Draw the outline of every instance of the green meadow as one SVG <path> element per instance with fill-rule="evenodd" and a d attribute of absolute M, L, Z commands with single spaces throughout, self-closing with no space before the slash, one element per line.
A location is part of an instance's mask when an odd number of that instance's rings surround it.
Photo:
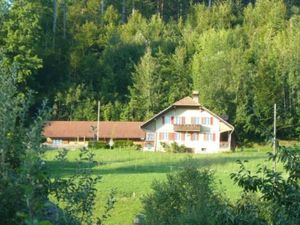
<path fill-rule="evenodd" d="M 109 219 L 106 224 L 109 225 L 131 225 L 135 215 L 141 212 L 142 208 L 141 198 L 151 191 L 151 183 L 155 180 L 162 180 L 166 179 L 166 174 L 178 171 L 188 164 L 193 164 L 200 168 L 210 169 L 214 171 L 216 180 L 216 188 L 225 194 L 230 201 L 235 201 L 240 195 L 241 189 L 234 184 L 230 177 L 230 173 L 238 171 L 239 167 L 236 160 L 248 160 L 247 168 L 255 172 L 258 164 L 266 164 L 271 166 L 270 162 L 266 161 L 267 157 L 267 151 L 271 151 L 271 147 L 258 148 L 229 153 L 207 154 L 181 154 L 144 152 L 120 149 L 110 150 L 93 150 L 95 154 L 94 163 L 85 166 L 91 166 L 94 175 L 102 175 L 101 181 L 97 185 L 97 200 L 95 212 L 95 216 L 102 214 L 108 195 L 112 189 L 116 189 L 116 197 L 117 201 Z M 45 153 L 44 159 L 48 162 L 48 169 L 52 177 L 58 176 L 67 177 L 75 173 L 78 166 L 79 150 L 70 150 L 68 154 L 68 160 L 62 163 L 55 160 L 58 150 L 50 150 Z"/>

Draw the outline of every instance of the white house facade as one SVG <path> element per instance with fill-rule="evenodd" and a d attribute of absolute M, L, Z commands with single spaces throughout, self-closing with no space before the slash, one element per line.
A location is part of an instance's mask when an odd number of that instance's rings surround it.
<path fill-rule="evenodd" d="M 222 151 L 227 151 L 231 149 L 231 137 L 234 130 L 234 127 L 220 117 L 203 106 L 198 101 L 198 92 L 193 92 L 193 98 L 189 97 L 186 97 L 176 102 L 156 115 L 152 118 L 144 123 L 141 127 L 146 133 L 146 137 L 145 141 L 144 150 L 149 151 L 163 151 L 162 143 L 170 144 L 175 141 L 179 145 L 183 145 L 188 148 L 192 149 L 193 153 L 214 153 Z"/>

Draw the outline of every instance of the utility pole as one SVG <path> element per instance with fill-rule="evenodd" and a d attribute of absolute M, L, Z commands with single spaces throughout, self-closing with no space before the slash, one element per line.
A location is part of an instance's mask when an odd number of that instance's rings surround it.
<path fill-rule="evenodd" d="M 274 105 L 274 119 L 273 123 L 274 121 L 273 128 L 273 153 L 275 156 L 276 152 L 276 102 Z M 273 166 L 273 170 L 276 171 L 276 159 L 274 159 Z"/>
<path fill-rule="evenodd" d="M 99 141 L 99 128 L 100 114 L 100 101 L 98 101 L 98 106 L 97 121 L 97 141 Z"/>

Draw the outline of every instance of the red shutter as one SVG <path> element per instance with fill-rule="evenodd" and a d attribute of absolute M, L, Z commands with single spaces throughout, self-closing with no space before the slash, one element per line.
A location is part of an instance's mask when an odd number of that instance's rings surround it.
<path fill-rule="evenodd" d="M 206 119 L 203 117 L 201 117 L 201 124 L 204 124 L 206 122 L 204 120 Z"/>
<path fill-rule="evenodd" d="M 199 141 L 199 133 L 196 133 L 196 140 Z"/>
<path fill-rule="evenodd" d="M 171 124 L 174 124 L 174 116 L 171 116 Z"/>
<path fill-rule="evenodd" d="M 213 119 L 215 118 L 211 117 L 210 120 L 210 124 L 213 125 Z"/>
<path fill-rule="evenodd" d="M 217 134 L 213 133 L 213 141 L 216 141 L 216 135 Z"/>
<path fill-rule="evenodd" d="M 165 124 L 165 118 L 166 117 L 162 116 L 162 124 Z"/>
<path fill-rule="evenodd" d="M 163 133 L 160 132 L 159 135 L 159 140 L 162 140 L 163 138 Z"/>
<path fill-rule="evenodd" d="M 182 119 L 182 123 L 184 126 L 185 122 L 185 117 L 180 118 Z"/>
<path fill-rule="evenodd" d="M 191 124 L 195 124 L 195 117 L 192 117 L 191 120 Z"/>
<path fill-rule="evenodd" d="M 185 133 L 181 133 L 181 140 L 184 141 L 185 139 Z"/>

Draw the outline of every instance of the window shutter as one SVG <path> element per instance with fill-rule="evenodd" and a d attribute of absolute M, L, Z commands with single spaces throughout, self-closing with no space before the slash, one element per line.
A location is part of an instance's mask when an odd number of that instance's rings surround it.
<path fill-rule="evenodd" d="M 174 116 L 171 116 L 171 124 L 174 124 Z"/>
<path fill-rule="evenodd" d="M 185 139 L 185 133 L 181 133 L 181 140 L 184 141 Z"/>
<path fill-rule="evenodd" d="M 196 140 L 199 141 L 199 133 L 196 133 Z"/>
<path fill-rule="evenodd" d="M 210 124 L 213 125 L 213 119 L 215 118 L 211 117 L 210 120 Z"/>
<path fill-rule="evenodd" d="M 175 133 L 172 133 L 172 140 L 175 140 Z"/>
<path fill-rule="evenodd" d="M 214 143 L 216 140 L 216 135 L 217 134 L 213 133 L 213 139 Z"/>
<path fill-rule="evenodd" d="M 195 124 L 195 117 L 192 117 L 191 120 L 191 124 Z"/>
<path fill-rule="evenodd" d="M 185 122 L 185 117 L 182 117 L 182 123 L 184 126 Z"/>
<path fill-rule="evenodd" d="M 201 124 L 205 124 L 205 117 L 201 117 Z"/>
<path fill-rule="evenodd" d="M 162 140 L 163 138 L 163 133 L 160 132 L 159 135 L 159 139 Z"/>
<path fill-rule="evenodd" d="M 162 116 L 162 124 L 165 124 L 165 118 L 166 117 Z"/>

